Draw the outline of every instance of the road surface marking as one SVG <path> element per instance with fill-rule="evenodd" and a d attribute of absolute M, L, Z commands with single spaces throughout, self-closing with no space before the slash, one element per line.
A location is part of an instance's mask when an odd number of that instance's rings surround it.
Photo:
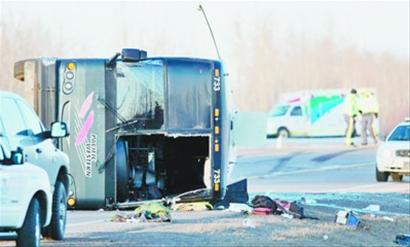
<path fill-rule="evenodd" d="M 348 207 L 344 206 L 340 206 L 333 204 L 318 203 L 314 203 L 310 204 L 306 203 L 306 205 L 313 206 L 325 207 L 337 209 L 346 210 L 348 209 L 356 212 L 368 214 L 380 215 L 384 215 L 403 216 L 409 216 L 410 214 L 393 212 L 387 211 L 372 211 L 359 208 Z"/>
<path fill-rule="evenodd" d="M 360 185 L 344 188 L 336 189 L 325 191 L 323 192 L 355 192 L 359 191 L 362 192 L 370 191 L 385 192 L 405 192 L 410 193 L 410 191 L 409 182 L 403 182 L 401 183 L 378 183 L 370 184 Z M 362 190 L 364 189 L 369 189 L 367 190 Z M 402 188 L 399 187 L 404 187 Z"/>
<path fill-rule="evenodd" d="M 256 179 L 272 177 L 277 176 L 290 175 L 306 173 L 313 172 L 318 172 L 334 170 L 348 169 L 355 168 L 364 167 L 374 165 L 374 162 L 367 162 L 363 163 L 359 163 L 348 165 L 344 165 L 328 166 L 310 169 L 305 169 L 296 171 L 284 172 L 276 172 L 269 174 L 265 175 L 261 175 L 248 177 L 248 179 Z"/>

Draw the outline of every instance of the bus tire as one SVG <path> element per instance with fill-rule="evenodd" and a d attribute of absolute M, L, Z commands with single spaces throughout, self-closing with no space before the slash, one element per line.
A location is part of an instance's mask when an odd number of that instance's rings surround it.
<path fill-rule="evenodd" d="M 116 172 L 116 183 L 117 201 L 119 202 L 123 202 L 127 200 L 128 198 L 129 185 L 128 183 L 129 171 L 127 155 L 126 142 L 122 139 L 118 139 L 116 143 L 116 162 L 115 166 Z"/>

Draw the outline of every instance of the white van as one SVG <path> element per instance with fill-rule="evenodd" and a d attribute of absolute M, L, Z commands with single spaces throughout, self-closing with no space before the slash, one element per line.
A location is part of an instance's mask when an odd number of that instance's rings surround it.
<path fill-rule="evenodd" d="M 295 92 L 281 95 L 280 103 L 274 106 L 268 117 L 267 124 L 267 137 L 281 136 L 282 137 L 315 137 L 338 136 L 345 136 L 346 125 L 343 114 L 344 101 L 350 90 L 346 89 L 328 89 L 326 90 L 316 90 Z M 371 92 L 375 94 L 375 89 L 358 89 L 358 98 L 362 92 Z M 360 115 L 356 120 L 356 131 L 360 131 Z M 373 126 L 377 133 L 379 129 L 378 119 L 375 120 Z"/>

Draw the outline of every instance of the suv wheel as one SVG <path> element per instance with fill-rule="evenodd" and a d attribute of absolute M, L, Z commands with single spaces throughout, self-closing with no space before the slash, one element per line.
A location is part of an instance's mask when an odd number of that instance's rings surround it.
<path fill-rule="evenodd" d="M 17 246 L 22 247 L 40 246 L 40 234 L 41 230 L 40 213 L 40 206 L 39 201 L 35 198 L 33 198 L 30 204 L 23 224 L 22 228 L 17 231 L 18 235 L 16 243 Z"/>
<path fill-rule="evenodd" d="M 56 240 L 64 240 L 64 235 L 66 223 L 67 205 L 67 198 L 66 191 L 65 187 L 61 181 L 57 181 L 55 185 L 55 190 L 53 195 L 52 214 L 50 225 L 46 228 L 44 232 L 46 236 Z"/>
<path fill-rule="evenodd" d="M 398 182 L 402 181 L 403 175 L 400 175 L 396 173 L 395 173 L 391 175 L 393 176 L 392 177 L 393 181 Z"/>
<path fill-rule="evenodd" d="M 382 172 L 378 170 L 377 165 L 376 167 L 376 180 L 379 182 L 387 182 L 389 175 L 389 173 L 387 172 Z"/>

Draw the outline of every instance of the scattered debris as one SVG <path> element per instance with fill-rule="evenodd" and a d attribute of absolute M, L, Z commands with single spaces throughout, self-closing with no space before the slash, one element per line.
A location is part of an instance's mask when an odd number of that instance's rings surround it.
<path fill-rule="evenodd" d="M 277 199 L 276 198 L 275 202 L 279 211 L 283 211 L 281 212 L 284 213 L 292 215 L 293 218 L 301 219 L 305 218 L 304 213 L 304 208 L 298 203 L 296 201 L 292 202 L 285 201 Z"/>
<path fill-rule="evenodd" d="M 234 212 L 239 212 L 239 213 L 241 212 L 248 213 L 248 214 L 252 212 L 252 208 L 246 204 L 240 203 L 230 203 L 230 205 L 228 209 L 226 210 Z"/>
<path fill-rule="evenodd" d="M 104 210 L 105 209 L 102 208 L 98 209 L 98 212 L 104 212 Z"/>
<path fill-rule="evenodd" d="M 254 208 L 252 213 L 255 215 L 267 215 L 272 214 L 273 211 L 272 208 Z"/>
<path fill-rule="evenodd" d="M 293 215 L 285 213 L 281 214 L 281 216 L 285 218 L 292 219 L 294 218 Z"/>
<path fill-rule="evenodd" d="M 128 222 L 133 218 L 136 216 L 133 214 L 126 214 L 116 213 L 111 219 L 110 221 L 113 222 Z"/>
<path fill-rule="evenodd" d="M 181 211 L 199 211 L 212 210 L 213 208 L 213 206 L 208 202 L 194 202 L 190 203 L 178 203 L 174 205 L 173 205 L 172 209 L 174 210 Z"/>
<path fill-rule="evenodd" d="M 256 228 L 256 226 L 253 221 L 252 221 L 249 219 L 245 219 L 242 221 L 242 225 L 245 227 L 250 228 Z"/>
<path fill-rule="evenodd" d="M 392 222 L 396 221 L 392 218 L 387 216 L 386 216 L 381 217 L 385 220 Z"/>
<path fill-rule="evenodd" d="M 148 203 L 150 204 L 146 204 L 142 205 L 134 210 L 136 216 L 139 218 L 142 216 L 149 221 L 164 222 L 169 222 L 171 221 L 171 217 L 169 208 L 166 207 L 160 203 Z"/>
<path fill-rule="evenodd" d="M 380 210 L 380 205 L 375 204 L 371 204 L 365 208 L 362 209 L 365 210 L 373 212 L 379 212 Z"/>
<path fill-rule="evenodd" d="M 339 211 L 336 216 L 335 222 L 342 225 L 346 225 L 353 228 L 353 229 L 357 229 L 357 228 L 361 222 L 357 214 L 356 214 L 352 211 Z"/>
<path fill-rule="evenodd" d="M 256 195 L 252 201 L 252 205 L 254 209 L 252 213 L 262 215 L 273 214 L 280 215 L 285 214 L 290 215 L 294 218 L 302 219 L 305 218 L 304 213 L 304 209 L 301 204 L 296 202 L 297 201 L 290 202 L 278 199 L 273 200 L 266 196 L 260 195 Z M 290 216 L 283 216 L 288 218 Z"/>
<path fill-rule="evenodd" d="M 276 209 L 276 203 L 270 198 L 266 196 L 261 195 L 257 195 L 251 200 L 253 208 L 265 208 L 272 209 L 274 212 Z"/>
<path fill-rule="evenodd" d="M 410 235 L 401 234 L 397 234 L 399 235 L 396 235 L 396 238 L 394 242 L 400 245 L 407 246 L 405 247 L 410 247 Z"/>
<path fill-rule="evenodd" d="M 111 218 L 110 222 L 125 222 L 129 223 L 152 222 L 170 222 L 171 220 L 170 210 L 166 207 L 159 203 L 151 203 L 145 204 L 140 206 L 134 210 L 134 213 L 127 214 L 123 214 L 117 211 L 115 215 Z"/>
<path fill-rule="evenodd" d="M 324 234 L 326 235 L 323 235 L 323 240 L 328 240 L 329 236 L 328 238 L 328 235 Z"/>

